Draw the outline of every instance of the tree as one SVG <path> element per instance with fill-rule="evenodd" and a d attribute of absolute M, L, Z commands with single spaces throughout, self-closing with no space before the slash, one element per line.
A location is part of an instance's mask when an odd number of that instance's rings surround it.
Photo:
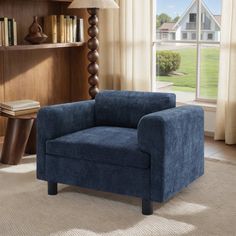
<path fill-rule="evenodd" d="M 179 21 L 178 20 L 180 19 L 180 16 L 177 16 L 171 21 L 175 23 Z"/>
<path fill-rule="evenodd" d="M 166 13 L 162 13 L 159 15 L 157 15 L 157 28 L 159 28 L 162 24 L 167 23 L 172 21 L 172 18 L 168 15 Z"/>

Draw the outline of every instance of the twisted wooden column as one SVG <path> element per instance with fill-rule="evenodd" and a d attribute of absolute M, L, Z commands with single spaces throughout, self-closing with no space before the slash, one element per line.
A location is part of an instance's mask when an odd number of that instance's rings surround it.
<path fill-rule="evenodd" d="M 98 63 L 99 55 L 98 50 L 99 46 L 99 42 L 97 38 L 99 32 L 98 27 L 98 18 L 97 14 L 99 10 L 100 9 L 94 8 L 90 8 L 89 7 L 88 12 L 90 16 L 88 21 L 90 26 L 88 30 L 88 34 L 90 37 L 88 44 L 89 51 L 88 56 L 87 56 L 90 63 L 88 66 L 88 71 L 90 75 L 88 81 L 88 82 L 90 86 L 89 91 L 89 95 L 90 95 L 93 100 L 99 91 L 98 87 L 99 83 L 99 76 L 98 78 L 99 67 Z"/>

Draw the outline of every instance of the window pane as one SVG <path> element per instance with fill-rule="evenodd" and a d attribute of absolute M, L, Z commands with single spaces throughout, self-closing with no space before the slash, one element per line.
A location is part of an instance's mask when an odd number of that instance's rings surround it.
<path fill-rule="evenodd" d="M 177 100 L 183 102 L 190 101 L 195 99 L 196 87 L 196 45 L 186 44 L 175 44 L 162 43 L 157 45 L 157 54 L 156 56 L 157 60 L 156 64 L 157 74 L 157 90 L 162 91 L 175 92 L 177 96 Z"/>
<path fill-rule="evenodd" d="M 190 20 L 188 21 L 196 23 L 197 19 L 197 14 L 195 13 L 190 13 L 189 16 L 190 16 Z"/>
<path fill-rule="evenodd" d="M 196 25 L 197 13 L 195 8 L 190 14 L 185 14 L 186 10 L 191 7 L 194 8 L 191 0 L 184 0 L 180 1 L 172 0 L 157 0 L 156 4 L 157 6 L 156 19 L 157 35 L 156 33 L 157 40 L 165 41 L 176 40 L 191 40 L 192 36 L 191 35 L 192 31 L 196 31 Z"/>
<path fill-rule="evenodd" d="M 201 9 L 202 15 L 201 33 L 202 37 L 201 39 L 210 43 L 202 46 L 201 44 L 200 57 L 200 90 L 199 92 L 200 98 L 207 99 L 217 99 L 218 82 L 219 72 L 219 52 L 220 54 L 219 44 L 210 44 L 211 42 L 215 43 L 220 42 L 221 26 L 221 0 L 203 0 Z"/>
<path fill-rule="evenodd" d="M 219 70 L 219 56 L 220 52 L 219 45 L 202 45 L 201 48 L 201 65 L 200 86 L 200 98 L 211 99 L 216 99 L 217 97 L 218 84 Z"/>
<path fill-rule="evenodd" d="M 220 41 L 221 21 L 221 0 L 203 0 L 202 3 L 201 9 L 202 15 L 201 19 L 202 21 L 201 26 L 201 30 L 202 40 L 207 41 L 221 42 Z"/>

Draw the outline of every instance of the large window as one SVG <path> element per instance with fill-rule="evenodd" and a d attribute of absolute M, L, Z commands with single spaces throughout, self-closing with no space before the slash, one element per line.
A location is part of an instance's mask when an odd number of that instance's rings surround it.
<path fill-rule="evenodd" d="M 161 91 L 165 91 L 176 92 L 178 100 L 183 101 L 197 100 L 202 101 L 210 101 L 215 102 L 217 97 L 219 69 L 219 49 L 221 29 L 221 0 L 168 0 L 154 0 L 156 5 L 155 20 L 156 18 L 156 33 L 159 37 L 155 41 L 154 46 L 155 54 L 155 62 L 156 76 L 154 85 L 156 90 Z M 168 28 L 163 32 L 159 30 L 164 23 L 168 23 Z M 174 33 L 176 37 L 170 37 Z"/>

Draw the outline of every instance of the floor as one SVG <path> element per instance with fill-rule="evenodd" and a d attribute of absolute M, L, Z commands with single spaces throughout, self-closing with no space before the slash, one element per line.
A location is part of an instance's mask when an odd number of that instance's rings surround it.
<path fill-rule="evenodd" d="M 166 203 L 162 204 L 154 203 L 154 214 L 151 216 L 145 216 L 141 215 L 140 200 L 141 199 L 84 189 L 60 184 L 58 196 L 48 196 L 46 183 L 35 178 L 36 163 L 35 155 L 26 157 L 22 161 L 20 165 L 14 166 L 9 166 L 0 164 L 0 202 L 5 204 L 0 204 L 0 235 L 9 236 L 103 236 L 126 236 L 130 235 L 141 236 L 225 236 L 236 236 L 236 207 L 235 203 L 236 189 L 234 188 L 236 181 L 236 165 L 230 163 L 236 163 L 236 145 L 231 147 L 224 144 L 224 142 L 216 142 L 211 138 L 206 138 L 205 153 L 206 158 L 205 165 L 205 174 Z"/>
<path fill-rule="evenodd" d="M 205 157 L 211 159 L 227 162 L 234 164 L 236 164 L 236 145 L 227 145 L 222 141 L 218 141 L 212 140 L 214 139 L 210 137 L 206 137 L 205 140 Z"/>

